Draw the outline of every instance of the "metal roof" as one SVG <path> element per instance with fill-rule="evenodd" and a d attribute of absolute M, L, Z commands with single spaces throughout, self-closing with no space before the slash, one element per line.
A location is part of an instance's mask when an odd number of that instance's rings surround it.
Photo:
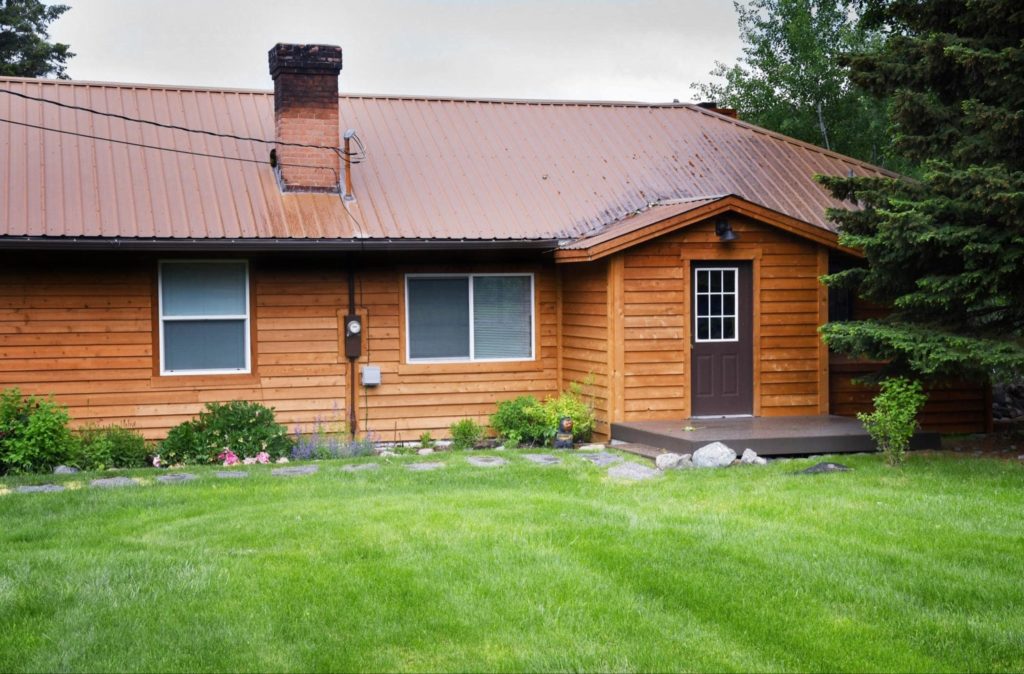
<path fill-rule="evenodd" d="M 818 227 L 832 229 L 824 217 L 825 207 L 842 206 L 811 179 L 814 174 L 893 175 L 881 169 L 688 104 L 513 101 L 359 95 L 339 97 L 341 129 L 355 128 L 367 147 L 367 160 L 353 167 L 355 205 L 346 210 L 339 195 L 282 193 L 267 161 L 271 145 L 164 129 L 0 94 L 0 237 L 67 237 L 172 240 L 490 240 L 564 240 L 593 235 L 654 203 L 732 194 Z M 271 92 L 1 78 L 0 88 L 79 106 L 198 129 L 274 140 L 273 96 Z"/>

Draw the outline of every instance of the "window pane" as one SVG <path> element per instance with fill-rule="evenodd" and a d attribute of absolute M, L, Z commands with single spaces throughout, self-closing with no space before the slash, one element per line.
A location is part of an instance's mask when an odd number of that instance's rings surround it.
<path fill-rule="evenodd" d="M 708 279 L 710 271 L 702 270 L 697 270 L 697 292 L 707 292 L 709 288 L 709 283 Z"/>
<path fill-rule="evenodd" d="M 162 309 L 164 316 L 185 316 L 246 315 L 246 265 L 240 262 L 210 263 L 185 262 L 181 263 L 165 263 L 161 265 Z"/>
<path fill-rule="evenodd" d="M 525 276 L 480 276 L 473 279 L 474 325 L 474 357 L 478 359 L 529 358 L 532 353 L 531 307 L 530 278 Z"/>
<path fill-rule="evenodd" d="M 213 370 L 246 369 L 245 343 L 245 320 L 203 320 L 201 321 L 164 321 L 164 367 L 166 371 Z"/>
<path fill-rule="evenodd" d="M 731 317 L 723 319 L 723 328 L 722 339 L 736 339 L 735 324 L 735 319 Z"/>
<path fill-rule="evenodd" d="M 711 339 L 722 339 L 722 318 L 710 318 L 711 324 Z"/>
<path fill-rule="evenodd" d="M 723 311 L 724 315 L 729 316 L 735 315 L 735 298 L 733 294 L 728 294 L 723 297 Z"/>
<path fill-rule="evenodd" d="M 697 321 L 697 338 L 700 340 L 705 340 L 709 338 L 709 319 L 705 318 L 699 318 Z"/>
<path fill-rule="evenodd" d="M 723 285 L 723 289 L 728 292 L 733 292 L 735 288 L 735 272 L 731 271 L 724 272 Z"/>
<path fill-rule="evenodd" d="M 697 300 L 697 316 L 708 316 L 709 300 L 707 295 L 698 295 Z"/>
<path fill-rule="evenodd" d="M 710 315 L 715 316 L 720 316 L 722 307 L 722 299 L 720 295 L 712 295 L 710 298 Z"/>
<path fill-rule="evenodd" d="M 721 292 L 722 271 L 718 271 L 713 271 L 709 272 L 711 276 L 711 281 L 710 288 L 712 292 Z"/>
<path fill-rule="evenodd" d="M 411 358 L 469 358 L 469 278 L 408 278 L 409 354 Z"/>

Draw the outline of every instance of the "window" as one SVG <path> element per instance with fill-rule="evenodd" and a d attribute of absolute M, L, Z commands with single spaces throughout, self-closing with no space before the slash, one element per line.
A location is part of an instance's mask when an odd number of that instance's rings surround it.
<path fill-rule="evenodd" d="M 407 275 L 406 282 L 407 361 L 412 362 L 532 360 L 534 356 L 533 274 L 494 274 L 490 275 Z"/>
<path fill-rule="evenodd" d="M 241 373 L 250 372 L 248 263 L 243 261 L 162 261 L 159 268 L 160 354 L 160 372 L 165 375 L 188 374 Z"/>
<path fill-rule="evenodd" d="M 697 331 L 696 342 L 713 342 L 736 341 L 738 332 L 737 292 L 738 268 L 696 268 L 695 273 L 695 294 L 696 306 L 695 315 Z"/>

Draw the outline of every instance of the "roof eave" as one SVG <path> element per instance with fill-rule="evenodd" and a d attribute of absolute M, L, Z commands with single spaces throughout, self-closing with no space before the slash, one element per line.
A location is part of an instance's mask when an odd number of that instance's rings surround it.
<path fill-rule="evenodd" d="M 290 251 L 313 252 L 400 251 L 527 250 L 552 251 L 558 247 L 558 239 L 298 239 L 209 239 L 102 237 L 64 237 L 0 236 L 0 250 L 118 250 L 172 252 L 283 252 Z"/>

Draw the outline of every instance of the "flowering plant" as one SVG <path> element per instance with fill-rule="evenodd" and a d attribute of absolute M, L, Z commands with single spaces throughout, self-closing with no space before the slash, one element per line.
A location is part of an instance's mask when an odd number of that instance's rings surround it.
<path fill-rule="evenodd" d="M 270 461 L 270 455 L 264 451 L 260 451 L 255 457 L 255 462 L 262 464 L 268 464 Z"/>
<path fill-rule="evenodd" d="M 226 451 L 220 453 L 217 458 L 223 461 L 223 466 L 230 466 L 239 463 L 239 459 L 237 455 L 229 449 L 224 450 Z"/>
<path fill-rule="evenodd" d="M 159 455 L 155 455 L 152 459 L 152 463 L 153 467 L 158 468 L 162 467 L 162 460 L 160 456 Z"/>

